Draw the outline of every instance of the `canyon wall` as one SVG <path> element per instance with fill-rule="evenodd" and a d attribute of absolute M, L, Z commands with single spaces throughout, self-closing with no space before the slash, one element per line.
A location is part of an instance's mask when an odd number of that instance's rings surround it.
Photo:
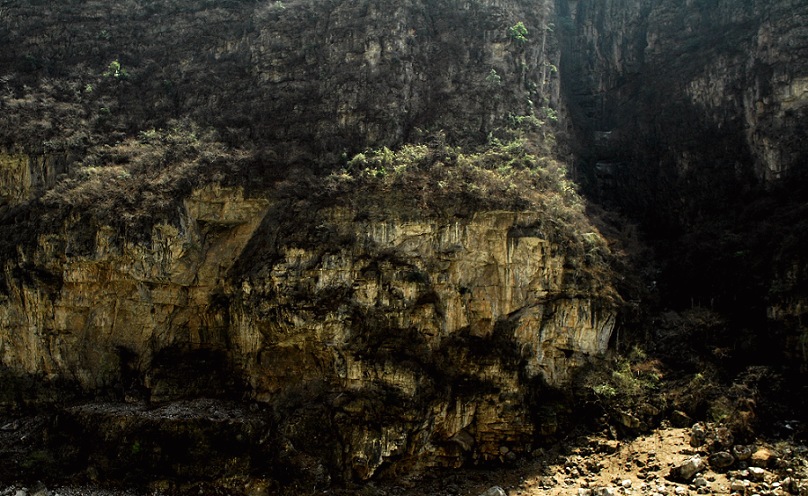
<path fill-rule="evenodd" d="M 144 417 L 156 422 L 155 451 L 163 429 L 174 429 L 172 405 L 214 408 L 198 399 L 236 403 L 211 416 L 210 443 L 231 432 L 255 457 L 232 469 L 278 476 L 279 468 L 311 481 L 361 480 L 431 467 L 517 459 L 555 431 L 564 408 L 552 401 L 581 367 L 605 353 L 622 307 L 609 247 L 551 154 L 574 156 L 574 173 L 590 196 L 636 220 L 657 249 L 659 271 L 641 275 L 666 308 L 702 307 L 729 315 L 729 333 L 715 343 L 744 359 L 805 365 L 807 189 L 805 177 L 808 58 L 807 6 L 798 0 L 756 1 L 591 0 L 357 1 L 80 1 L 55 4 L 18 0 L 0 5 L 0 252 L 3 256 L 0 332 L 5 409 L 95 398 L 109 403 L 62 409 L 80 438 L 103 422 L 107 444 L 130 443 Z M 223 417 L 250 421 L 219 430 Z M 361 184 L 387 184 L 373 193 Z"/>
<path fill-rule="evenodd" d="M 653 1 L 636 0 L 600 2 L 581 0 L 558 2 L 562 60 L 562 90 L 566 98 L 578 161 L 575 170 L 590 195 L 638 220 L 659 253 L 661 268 L 655 278 L 665 304 L 678 309 L 698 306 L 717 310 L 727 315 L 734 330 L 722 339 L 739 351 L 739 360 L 785 360 L 805 369 L 805 306 L 808 296 L 802 275 L 806 274 L 806 186 L 808 95 L 803 88 L 808 74 L 808 5 L 798 1 Z"/>
<path fill-rule="evenodd" d="M 84 227 L 68 223 L 62 233 L 42 234 L 29 258 L 29 270 L 51 274 L 56 282 L 50 286 L 15 276 L 12 264 L 6 263 L 7 292 L 0 303 L 0 349 L 3 365 L 15 373 L 71 383 L 85 391 L 108 391 L 131 402 L 146 401 L 153 405 L 200 397 L 246 399 L 278 410 L 284 439 L 339 478 L 368 479 L 383 465 L 392 470 L 458 465 L 467 460 L 489 461 L 530 451 L 540 430 L 553 434 L 553 418 L 537 419 L 536 410 L 543 402 L 536 384 L 557 388 L 567 383 L 574 368 L 605 352 L 616 321 L 616 296 L 608 281 L 589 274 L 562 245 L 555 244 L 546 236 L 545 215 L 538 212 L 487 211 L 465 219 L 402 219 L 383 211 L 366 220 L 357 220 L 357 212 L 342 208 L 323 208 L 307 225 L 268 198 L 245 198 L 241 189 L 209 186 L 186 197 L 178 224 L 155 224 L 148 242 L 131 243 L 109 228 L 97 229 L 91 248 L 79 256 L 69 249 Z M 317 229 L 339 243 L 284 237 L 283 220 L 297 222 L 295 230 Z M 246 261 L 252 270 L 240 271 L 250 250 L 264 262 Z M 604 241 L 594 232 L 585 237 L 594 246 Z M 321 430 L 322 415 L 332 420 L 329 429 Z"/>

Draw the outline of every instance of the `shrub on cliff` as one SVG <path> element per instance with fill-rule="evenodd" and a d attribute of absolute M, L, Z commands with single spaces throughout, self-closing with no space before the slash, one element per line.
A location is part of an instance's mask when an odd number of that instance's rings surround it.
<path fill-rule="evenodd" d="M 536 155 L 530 142 L 521 137 L 508 141 L 492 140 L 489 145 L 476 151 L 467 151 L 447 145 L 440 140 L 431 144 L 408 144 L 396 150 L 385 148 L 363 152 L 348 160 L 344 168 L 327 176 L 322 187 L 308 187 L 322 191 L 318 197 L 309 199 L 319 206 L 348 206 L 361 217 L 382 218 L 393 212 L 400 218 L 423 218 L 450 219 L 454 217 L 470 217 L 477 212 L 494 210 L 533 211 L 542 213 L 541 228 L 544 236 L 567 255 L 568 264 L 573 277 L 608 278 L 611 273 L 611 256 L 606 242 L 586 214 L 584 201 L 567 175 L 564 165 L 553 157 Z"/>

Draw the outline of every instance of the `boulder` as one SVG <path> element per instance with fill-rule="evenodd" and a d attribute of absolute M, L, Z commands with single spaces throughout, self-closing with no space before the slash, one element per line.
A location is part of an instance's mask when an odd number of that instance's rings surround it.
<path fill-rule="evenodd" d="M 683 428 L 689 426 L 687 425 L 692 425 L 692 419 L 684 412 L 680 410 L 676 410 L 671 413 L 670 418 L 671 424 L 675 427 Z"/>
<path fill-rule="evenodd" d="M 764 481 L 766 471 L 762 468 L 753 466 L 748 469 L 750 479 L 757 481 Z"/>
<path fill-rule="evenodd" d="M 760 447 L 752 454 L 749 460 L 750 465 L 757 467 L 768 467 L 772 466 L 776 463 L 777 459 L 776 453 L 769 449 L 765 447 Z"/>
<path fill-rule="evenodd" d="M 705 469 L 706 465 L 700 456 L 696 455 L 687 460 L 682 464 L 671 469 L 670 474 L 670 478 L 686 482 L 690 482 L 696 474 Z"/>
<path fill-rule="evenodd" d="M 708 460 L 711 467 L 715 469 L 725 469 L 730 467 L 735 461 L 733 455 L 726 451 L 720 451 L 711 455 Z"/>
<path fill-rule="evenodd" d="M 732 453 L 738 461 L 746 461 L 750 459 L 752 455 L 753 451 L 753 447 L 748 445 L 737 445 L 732 447 Z"/>
<path fill-rule="evenodd" d="M 707 436 L 707 431 L 705 425 L 700 422 L 693 425 L 691 429 L 690 444 L 693 447 L 697 447 L 701 446 L 705 443 Z"/>
<path fill-rule="evenodd" d="M 493 486 L 488 489 L 479 495 L 480 496 L 507 496 L 507 494 L 505 490 L 499 486 Z"/>

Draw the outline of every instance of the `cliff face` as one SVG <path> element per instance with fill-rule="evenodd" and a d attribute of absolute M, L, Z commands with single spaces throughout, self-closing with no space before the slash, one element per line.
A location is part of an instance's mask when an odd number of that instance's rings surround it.
<path fill-rule="evenodd" d="M 362 480 L 384 473 L 517 457 L 531 450 L 538 437 L 555 433 L 557 422 L 542 390 L 567 384 L 576 368 L 606 351 L 619 308 L 604 240 L 584 216 L 581 202 L 554 161 L 537 155 L 552 148 L 550 126 L 559 104 L 558 53 L 550 2 L 495 1 L 449 2 L 320 1 L 136 2 L 5 2 L 1 8 L 0 189 L 4 292 L 0 300 L 0 350 L 5 408 L 100 396 L 124 403 L 62 409 L 63 424 L 48 436 L 72 447 L 52 471 L 84 465 L 110 478 L 146 469 L 173 477 L 227 477 L 249 473 L 327 483 L 329 479 Z M 392 177 L 405 183 L 374 192 L 335 186 L 327 172 L 367 182 Z M 251 402 L 251 414 L 242 407 L 199 405 L 198 398 Z M 357 154 L 370 148 L 379 150 L 375 165 Z M 456 146 L 486 150 L 474 158 L 458 153 Z M 411 141 L 425 144 L 398 153 L 390 152 Z M 222 430 L 221 418 L 246 418 Z M 167 443 L 194 447 L 181 456 Z M 218 449 L 230 433 L 238 440 Z M 174 410 L 189 421 L 177 425 Z"/>
<path fill-rule="evenodd" d="M 590 157 L 604 161 L 637 159 L 655 163 L 675 169 L 666 173 L 683 180 L 710 172 L 709 182 L 732 181 L 744 186 L 754 179 L 772 184 L 778 179 L 800 174 L 807 147 L 799 136 L 808 106 L 808 94 L 805 90 L 808 33 L 805 26 L 806 7 L 800 2 L 677 2 L 617 1 L 603 5 L 585 1 L 561 2 L 566 48 L 564 52 L 565 92 L 575 106 L 575 119 L 587 143 L 601 145 Z"/>
<path fill-rule="evenodd" d="M 641 221 L 650 238 L 657 244 L 664 267 L 657 279 L 665 302 L 675 308 L 695 305 L 718 309 L 733 321 L 733 346 L 757 360 L 761 355 L 788 359 L 804 366 L 805 357 L 798 342 L 804 339 L 805 287 L 793 274 L 804 274 L 806 262 L 801 246 L 805 247 L 806 167 L 808 152 L 804 126 L 808 112 L 808 93 L 803 89 L 808 71 L 808 5 L 794 1 L 754 2 L 592 1 L 559 1 L 562 48 L 562 85 L 577 138 L 578 172 L 590 193 Z"/>
<path fill-rule="evenodd" d="M 620 308 L 609 248 L 555 159 L 553 130 L 565 125 L 577 175 L 592 196 L 638 219 L 658 246 L 663 269 L 657 278 L 664 306 L 708 306 L 733 316 L 728 341 L 735 353 L 805 361 L 806 204 L 804 123 L 808 113 L 808 7 L 798 0 L 768 2 L 612 0 L 409 1 L 78 1 L 52 5 L 23 0 L 0 4 L 0 251 L 3 255 L 0 307 L 0 397 L 6 409 L 100 397 L 113 403 L 61 407 L 63 422 L 49 438 L 71 437 L 64 467 L 87 466 L 113 476 L 134 467 L 168 466 L 165 477 L 233 477 L 245 473 L 326 483 L 478 461 L 513 461 L 558 428 L 558 408 L 547 388 L 564 389 L 579 367 L 606 351 Z M 190 462 L 174 466 L 169 440 L 189 447 Z M 618 411 L 627 426 L 641 421 Z"/>
<path fill-rule="evenodd" d="M 463 459 L 497 460 L 506 452 L 529 452 L 536 433 L 537 382 L 557 387 L 567 382 L 574 367 L 605 351 L 617 317 L 613 291 L 576 264 L 566 248 L 547 239 L 544 214 L 534 212 L 483 211 L 467 219 L 401 219 L 389 213 L 375 213 L 375 219 L 358 220 L 356 211 L 331 207 L 315 213 L 310 225 L 296 225 L 299 230 L 316 229 L 341 243 L 287 239 L 282 221 L 302 222 L 269 199 L 245 199 L 241 190 L 209 186 L 186 197 L 179 223 L 154 225 L 148 242 L 130 243 L 108 228 L 98 229 L 90 249 L 78 256 L 69 250 L 81 227 L 68 224 L 62 234 L 41 234 L 34 252 L 25 254 L 40 273 L 50 273 L 59 283 L 48 287 L 15 277 L 7 264 L 8 294 L 3 298 L 0 317 L 0 348 L 4 365 L 17 373 L 73 383 L 88 391 L 117 391 L 127 397 L 157 403 L 195 397 L 247 397 L 280 411 L 282 439 L 324 465 L 336 477 L 368 479 L 384 464 L 395 469 L 462 464 Z M 272 255 L 247 273 L 232 270 L 243 265 L 247 244 L 250 257 Z M 328 432 L 321 432 L 321 415 L 331 419 Z M 327 439 L 312 446 L 309 441 L 314 434 Z M 601 243 L 597 234 L 589 232 L 588 243 Z"/>
<path fill-rule="evenodd" d="M 111 144 L 140 131 L 165 128 L 170 119 L 187 118 L 204 127 L 214 126 L 228 144 L 260 146 L 266 162 L 331 167 L 346 152 L 351 155 L 368 147 L 394 146 L 416 138 L 420 132 L 446 131 L 453 142 L 481 142 L 510 115 L 526 115 L 534 107 L 558 105 L 557 46 L 549 26 L 553 10 L 548 1 L 537 7 L 533 2 L 405 2 L 395 5 L 381 1 L 342 2 L 268 1 L 195 2 L 146 2 L 132 1 L 115 3 L 88 1 L 48 7 L 25 1 L 10 2 L 0 22 L 0 40 L 4 47 L 0 63 L 9 70 L 3 77 L 4 92 L 1 142 L 5 147 L 35 155 L 80 151 L 99 141 Z M 509 28 L 521 21 L 528 31 L 524 42 L 509 36 Z"/>

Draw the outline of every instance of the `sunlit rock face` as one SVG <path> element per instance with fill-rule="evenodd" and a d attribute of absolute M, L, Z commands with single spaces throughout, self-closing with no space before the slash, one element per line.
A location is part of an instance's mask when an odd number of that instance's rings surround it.
<path fill-rule="evenodd" d="M 64 234 L 42 235 L 29 262 L 57 276 L 53 285 L 14 277 L 10 265 L 7 275 L 11 290 L 0 304 L 0 346 L 4 366 L 15 371 L 74 382 L 87 391 L 119 390 L 128 398 L 159 403 L 190 397 L 247 397 L 276 410 L 280 435 L 295 447 L 294 454 L 281 451 L 280 459 L 312 459 L 338 477 L 366 479 L 384 465 L 401 469 L 459 465 L 468 460 L 498 460 L 507 453 L 529 451 L 535 439 L 541 385 L 563 386 L 575 368 L 605 351 L 615 323 L 616 308 L 611 284 L 575 265 L 564 248 L 547 240 L 539 212 L 491 211 L 460 219 L 399 219 L 393 212 L 359 220 L 351 209 L 326 207 L 316 215 L 317 229 L 328 234 L 333 243 L 314 243 L 285 238 L 271 200 L 245 198 L 239 189 L 210 186 L 193 192 L 185 201 L 179 225 L 157 224 L 148 243 L 125 243 L 110 229 L 97 230 L 90 250 L 79 256 L 70 251 L 81 226 L 74 225 Z M 276 254 L 245 271 L 246 247 Z"/>
<path fill-rule="evenodd" d="M 476 149 L 513 136 L 523 119 L 552 147 L 550 123 L 563 113 L 558 74 L 559 52 L 552 3 L 518 0 L 453 2 L 318 1 L 74 2 L 50 5 L 22 1 L 0 6 L 0 214 L 2 218 L 3 288 L 0 305 L 0 372 L 39 391 L 34 394 L 10 380 L 0 393 L 4 406 L 58 402 L 66 397 L 106 397 L 129 405 L 77 408 L 63 412 L 81 437 L 103 424 L 106 445 L 129 444 L 142 424 L 151 434 L 139 444 L 159 452 L 160 429 L 171 429 L 171 405 L 183 401 L 183 414 L 201 424 L 178 433 L 184 440 L 215 433 L 219 416 L 192 411 L 205 399 L 249 401 L 260 420 L 233 428 L 275 465 L 300 475 L 355 480 L 419 468 L 508 459 L 532 449 L 540 433 L 552 435 L 556 418 L 542 416 L 545 387 L 565 387 L 582 364 L 606 351 L 619 307 L 603 239 L 591 224 L 562 227 L 576 231 L 574 248 L 549 233 L 565 222 L 548 211 L 511 211 L 466 204 L 462 214 L 402 213 L 392 204 L 370 212 L 333 204 L 306 204 L 308 192 L 281 193 L 277 184 L 302 171 L 320 177 L 342 168 L 356 152 L 417 142 Z M 162 409 L 152 416 L 140 402 Z M 220 411 L 244 412 L 241 404 Z"/>

